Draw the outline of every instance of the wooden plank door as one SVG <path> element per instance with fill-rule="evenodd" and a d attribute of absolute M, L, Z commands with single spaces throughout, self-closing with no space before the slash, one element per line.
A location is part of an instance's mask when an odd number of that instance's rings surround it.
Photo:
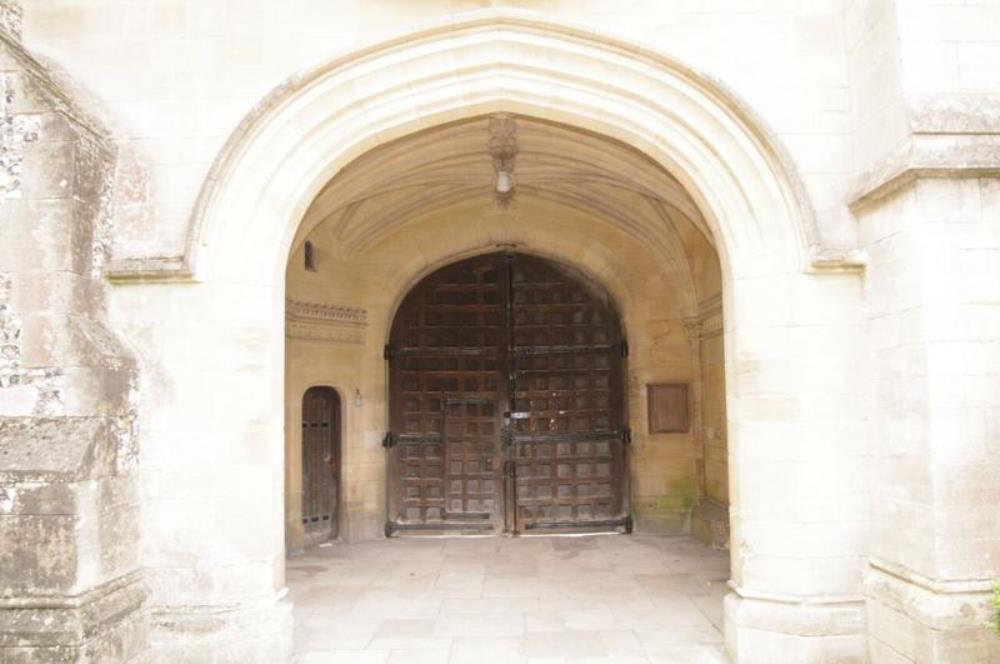
<path fill-rule="evenodd" d="M 312 543 L 337 537 L 337 513 L 340 458 L 340 399 L 332 387 L 311 387 L 304 395 L 302 405 L 302 520 L 307 542 Z"/>
<path fill-rule="evenodd" d="M 515 521 L 517 531 L 564 530 L 629 528 L 624 447 L 626 440 L 622 362 L 623 348 L 620 323 L 606 293 L 560 266 L 533 257 L 515 256 L 511 271 L 511 298 L 513 313 L 510 350 L 514 401 L 511 417 L 513 434 Z"/>
<path fill-rule="evenodd" d="M 507 402 L 506 384 L 506 282 L 505 263 L 497 256 L 484 256 L 460 262 L 432 274 L 407 295 L 396 316 L 390 338 L 390 467 L 388 532 L 412 530 L 454 530 L 489 532 L 503 528 L 503 404 Z"/>

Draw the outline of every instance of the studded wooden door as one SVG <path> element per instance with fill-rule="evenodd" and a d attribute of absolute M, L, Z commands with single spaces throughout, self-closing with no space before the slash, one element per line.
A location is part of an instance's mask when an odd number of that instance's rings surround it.
<path fill-rule="evenodd" d="M 502 526 L 503 406 L 506 401 L 506 329 L 505 264 L 493 256 L 484 256 L 454 264 L 429 276 L 406 297 L 396 316 L 391 336 L 390 405 L 391 432 L 386 442 L 391 445 L 389 501 L 390 511 L 389 530 L 454 529 L 491 532 Z"/>
<path fill-rule="evenodd" d="M 626 527 L 624 446 L 627 435 L 624 425 L 622 360 L 623 350 L 620 323 L 605 294 L 554 264 L 536 258 L 517 256 L 512 262 L 510 287 L 513 313 L 511 340 L 513 410 L 511 419 L 515 480 L 516 523 L 519 530 L 599 528 Z"/>
<path fill-rule="evenodd" d="M 330 387 L 312 387 L 304 394 L 302 406 L 302 520 L 307 543 L 337 536 L 337 510 L 340 444 L 340 403 L 336 391 Z"/>
<path fill-rule="evenodd" d="M 559 266 L 537 258 L 513 254 L 495 254 L 462 261 L 431 274 L 406 296 L 394 321 L 387 356 L 390 361 L 390 431 L 385 442 L 390 449 L 389 518 L 387 532 L 415 530 L 454 530 L 476 532 L 602 529 L 625 528 L 627 518 L 621 325 L 605 294 Z"/>

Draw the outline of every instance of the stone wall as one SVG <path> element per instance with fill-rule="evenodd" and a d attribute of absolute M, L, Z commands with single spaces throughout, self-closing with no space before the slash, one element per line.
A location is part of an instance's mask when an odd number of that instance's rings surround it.
<path fill-rule="evenodd" d="M 115 174 L 115 150 L 106 133 L 76 105 L 17 41 L 18 9 L 5 2 L 0 8 L 0 661 L 13 662 L 129 661 L 145 649 L 146 634 L 138 543 L 139 502 L 136 479 L 137 437 L 134 409 L 136 367 L 132 357 L 106 325 L 103 273 L 111 233 L 109 209 Z"/>
<path fill-rule="evenodd" d="M 873 524 L 866 578 L 870 662 L 975 662 L 1000 660 L 1000 642 L 983 627 L 990 612 L 987 589 L 1000 572 L 1000 533 L 997 529 L 1000 477 L 997 461 L 996 396 L 998 390 L 1000 259 L 996 220 L 1000 205 L 996 176 L 1000 175 L 1000 122 L 996 94 L 1000 81 L 995 65 L 1000 8 L 989 3 L 849 3 L 849 43 L 857 45 L 852 62 L 857 133 L 856 173 L 852 206 L 869 259 L 866 275 L 867 355 L 872 377 L 865 391 L 874 474 L 871 479 Z"/>
<path fill-rule="evenodd" d="M 997 391 L 1000 382 L 1000 228 L 996 224 L 1000 201 L 1000 180 L 991 178 L 919 179 L 886 198 L 858 210 L 871 261 L 866 278 L 869 356 L 874 375 L 869 395 L 872 442 L 877 471 L 873 479 L 873 527 L 867 584 L 871 662 L 988 662 L 1000 660 L 1000 640 L 984 627 L 992 612 L 989 589 L 1000 573 L 1000 534 L 997 508 L 1000 498 Z"/>

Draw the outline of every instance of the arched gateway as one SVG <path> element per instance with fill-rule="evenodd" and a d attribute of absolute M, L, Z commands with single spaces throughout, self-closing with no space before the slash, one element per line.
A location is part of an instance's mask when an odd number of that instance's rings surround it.
<path fill-rule="evenodd" d="M 161 553 L 145 567 L 152 582 L 158 644 L 169 644 L 179 623 L 190 633 L 212 632 L 222 620 L 231 632 L 223 640 L 246 644 L 244 661 L 277 661 L 291 632 L 284 594 L 284 414 L 286 266 L 321 220 L 307 214 L 328 183 L 352 161 L 395 140 L 453 122 L 502 113 L 556 123 L 627 146 L 670 175 L 698 209 L 719 254 L 724 331 L 732 560 L 730 593 L 726 601 L 726 641 L 737 662 L 771 662 L 779 652 L 799 662 L 858 661 L 864 648 L 861 584 L 867 498 L 845 487 L 849 478 L 864 477 L 865 454 L 854 441 L 863 415 L 856 406 L 858 376 L 844 369 L 857 354 L 859 283 L 847 264 L 809 259 L 819 246 L 808 202 L 781 151 L 745 106 L 705 77 L 649 49 L 519 15 L 488 12 L 470 20 L 439 26 L 355 53 L 294 77 L 258 105 L 231 137 L 207 178 L 190 227 L 183 271 L 168 263 L 165 284 L 150 284 L 157 271 L 149 268 L 115 293 L 115 310 L 129 312 L 129 325 L 154 346 L 173 398 L 144 406 L 152 434 L 143 452 L 157 459 L 157 482 L 183 481 L 203 467 L 206 452 L 225 460 L 229 472 L 206 484 L 190 515 L 164 495 L 144 497 L 144 509 L 172 514 L 175 527 L 144 530 L 145 546 Z M 416 238 L 395 239 L 418 247 L 405 259 L 378 265 L 381 282 L 365 318 L 349 307 L 319 309 L 318 317 L 340 323 L 339 338 L 378 348 L 344 365 L 347 377 L 369 377 L 369 384 L 340 386 L 353 397 L 345 410 L 345 466 L 343 511 L 346 537 L 380 535 L 382 523 L 356 516 L 387 512 L 383 491 L 386 472 L 380 442 L 385 432 L 381 347 L 394 300 L 414 278 L 492 245 L 490 236 L 467 225 L 432 247 Z M 532 226 L 523 219 L 504 227 L 554 254 L 573 252 L 572 261 L 601 274 L 609 287 L 628 260 L 609 243 L 563 249 L 557 226 Z M 651 247 L 667 225 L 666 208 L 659 219 L 622 220 L 634 241 Z M 619 503 L 603 507 L 574 504 L 570 521 L 618 520 L 627 514 Z M 511 511 L 471 504 L 467 477 L 461 509 L 500 523 Z M 635 312 L 647 318 L 662 289 L 654 279 L 644 282 Z M 426 500 L 412 516 L 395 508 L 397 522 L 444 520 Z M 559 509 L 532 513 L 521 521 L 558 525 Z M 351 275 L 341 283 L 346 293 L 362 282 Z M 184 310 L 165 327 L 163 312 Z M 246 537 L 245 519 L 253 519 L 254 537 Z M 643 167 L 619 174 L 641 179 Z M 587 188 L 579 187 L 572 200 L 584 201 Z M 338 384 L 321 374 L 311 384 Z M 174 339 L 198 339 L 197 350 Z M 371 236 L 362 224 L 353 237 Z"/>
<path fill-rule="evenodd" d="M 389 499 L 387 533 L 442 530 L 456 532 L 528 532 L 630 530 L 624 448 L 628 434 L 624 411 L 622 326 L 607 294 L 555 263 L 515 253 L 499 253 L 468 259 L 436 271 L 409 292 L 396 315 L 387 352 L 390 362 Z"/>

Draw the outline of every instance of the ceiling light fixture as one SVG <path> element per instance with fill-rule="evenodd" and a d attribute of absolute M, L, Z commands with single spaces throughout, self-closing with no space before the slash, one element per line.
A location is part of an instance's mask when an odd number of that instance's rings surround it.
<path fill-rule="evenodd" d="M 514 117 L 508 114 L 493 114 L 489 119 L 490 138 L 489 147 L 493 168 L 495 173 L 493 185 L 495 203 L 502 209 L 508 208 L 512 201 L 515 192 L 516 180 L 514 176 L 514 163 L 518 148 L 516 136 L 516 123 Z"/>

